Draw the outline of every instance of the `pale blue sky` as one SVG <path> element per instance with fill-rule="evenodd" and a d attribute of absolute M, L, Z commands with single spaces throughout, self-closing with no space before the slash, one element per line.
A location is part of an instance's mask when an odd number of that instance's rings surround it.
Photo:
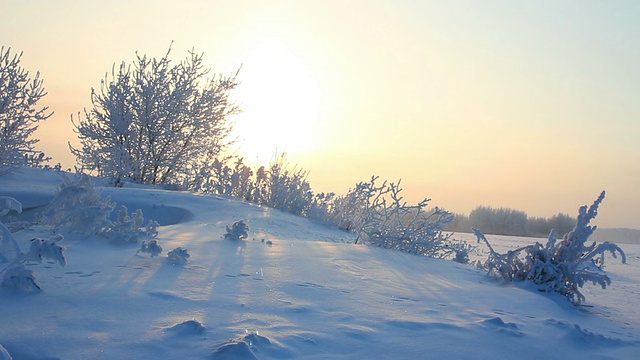
<path fill-rule="evenodd" d="M 56 113 L 39 132 L 43 150 L 68 167 L 74 164 L 65 142 L 75 142 L 68 117 L 90 105 L 90 87 L 97 87 L 114 62 L 131 61 L 137 51 L 153 56 L 163 56 L 172 40 L 174 59 L 182 59 L 191 47 L 203 53 L 213 72 L 233 73 L 242 64 L 240 89 L 234 94 L 246 111 L 236 119 L 242 152 L 249 161 L 268 162 L 276 147 L 289 153 L 290 160 L 311 172 L 309 179 L 315 191 L 345 192 L 349 187 L 376 174 L 393 181 L 402 178 L 410 202 L 429 196 L 434 204 L 465 214 L 478 205 L 516 208 L 534 216 L 550 216 L 561 211 L 574 215 L 579 205 L 591 203 L 603 188 L 608 193 L 597 222 L 603 226 L 640 228 L 640 118 L 640 44 L 640 2 L 634 1 L 229 1 L 2 1 L 0 7 L 0 43 L 24 53 L 22 65 L 33 72 L 40 70 L 49 94 L 45 101 Z"/>

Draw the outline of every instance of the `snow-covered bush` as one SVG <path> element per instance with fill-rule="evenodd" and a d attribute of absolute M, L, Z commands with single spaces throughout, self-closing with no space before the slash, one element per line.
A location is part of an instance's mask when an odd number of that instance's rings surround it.
<path fill-rule="evenodd" d="M 167 260 L 172 264 L 176 265 L 185 264 L 190 256 L 187 251 L 187 249 L 183 249 L 180 247 L 178 247 L 168 252 L 167 256 Z"/>
<path fill-rule="evenodd" d="M 432 257 L 443 258 L 455 252 L 449 242 L 450 234 L 443 234 L 443 226 L 452 220 L 453 215 L 447 211 L 437 207 L 430 211 L 426 210 L 430 199 L 425 199 L 415 205 L 408 205 L 401 195 L 402 189 L 399 183 L 390 183 L 384 182 L 381 186 L 376 185 L 377 177 L 373 177 L 369 183 L 359 183 L 351 196 L 354 208 L 342 210 L 351 214 L 353 227 L 358 236 L 357 241 L 377 246 L 405 251 Z"/>
<path fill-rule="evenodd" d="M 95 234 L 104 230 L 109 224 L 108 218 L 116 204 L 111 202 L 109 197 L 102 197 L 100 191 L 96 189 L 93 181 L 87 174 L 83 174 L 75 179 L 65 174 L 62 182 L 57 188 L 52 200 L 40 215 L 39 222 L 43 224 L 52 226 L 57 230 L 64 230 L 70 232 L 88 235 Z"/>
<path fill-rule="evenodd" d="M 0 266 L 5 266 L 14 260 L 18 259 L 21 254 L 20 247 L 10 231 L 1 221 L 0 224 Z M 8 213 L 8 211 L 18 209 L 21 213 L 21 204 L 11 197 L 12 201 L 0 202 L 0 213 Z"/>
<path fill-rule="evenodd" d="M 11 197 L 5 196 L 0 196 L 0 220 L 12 233 L 21 230 L 28 228 L 31 224 L 30 222 L 18 220 L 19 219 L 13 215 L 22 213 L 22 204 L 15 199 Z"/>
<path fill-rule="evenodd" d="M 17 213 L 21 213 L 22 211 L 22 204 L 14 198 L 6 196 L 0 196 L 0 217 L 6 216 L 8 214 L 12 211 L 13 211 Z"/>
<path fill-rule="evenodd" d="M 247 201 L 258 203 L 257 199 L 254 195 L 256 185 L 253 179 L 253 172 L 250 167 L 243 163 L 243 158 L 238 158 L 231 157 L 222 159 L 216 158 L 211 165 L 202 167 L 198 170 L 199 174 L 196 178 L 194 182 L 185 184 L 185 188 L 193 190 L 230 196 Z M 232 166 L 227 165 L 230 160 L 235 160 L 235 164 Z"/>
<path fill-rule="evenodd" d="M 36 283 L 32 270 L 26 268 L 23 264 L 31 262 L 41 263 L 44 258 L 58 262 L 62 266 L 66 266 L 66 259 L 64 255 L 65 248 L 55 243 L 63 238 L 59 235 L 52 236 L 48 239 L 32 239 L 31 245 L 29 250 L 26 254 L 21 251 L 18 243 L 9 230 L 1 221 L 0 223 L 0 284 L 6 287 L 27 290 L 39 290 L 40 288 Z M 6 214 L 11 211 L 21 212 L 22 206 L 18 201 L 12 198 L 3 197 L 0 203 L 0 214 Z"/>
<path fill-rule="evenodd" d="M 149 220 L 146 226 L 142 227 L 144 219 L 142 210 L 138 209 L 129 215 L 126 207 L 122 204 L 118 211 L 116 220 L 112 222 L 109 218 L 115 206 L 108 197 L 102 197 L 100 191 L 96 189 L 94 181 L 87 175 L 82 174 L 75 180 L 65 174 L 62 184 L 57 188 L 54 198 L 40 215 L 39 222 L 46 225 L 53 226 L 55 230 L 62 230 L 73 233 L 78 233 L 86 235 L 99 235 L 107 238 L 115 242 L 126 243 L 134 243 L 144 238 L 155 238 L 158 233 L 159 224 L 153 220 Z"/>
<path fill-rule="evenodd" d="M 585 296 L 578 290 L 588 282 L 599 285 L 604 289 L 611 281 L 607 274 L 603 272 L 605 252 L 610 252 L 614 258 L 619 254 L 623 263 L 627 262 L 625 254 L 616 244 L 608 242 L 597 244 L 593 242 L 587 246 L 588 239 L 598 227 L 588 225 L 596 217 L 598 207 L 605 197 L 604 190 L 590 207 L 582 206 L 579 210 L 575 228 L 564 236 L 561 240 L 557 242 L 555 230 L 551 232 L 546 245 L 538 243 L 513 250 L 501 255 L 495 251 L 480 230 L 473 228 L 479 242 L 484 241 L 489 248 L 490 254 L 484 266 L 491 272 L 495 272 L 507 280 L 529 280 L 539 285 L 540 291 L 553 291 L 565 295 L 572 303 L 579 304 L 585 300 Z"/>
<path fill-rule="evenodd" d="M 29 262 L 41 263 L 44 258 L 58 262 L 60 266 L 66 266 L 66 259 L 64 253 L 65 247 L 58 245 L 56 242 L 63 239 L 62 235 L 58 234 L 46 239 L 35 238 L 31 240 L 29 252 L 24 255 L 24 261 Z"/>
<path fill-rule="evenodd" d="M 142 241 L 141 247 L 136 253 L 136 254 L 140 252 L 144 253 L 148 253 L 152 256 L 150 257 L 158 256 L 162 251 L 162 247 L 158 244 L 157 240 L 153 239 L 153 240 L 146 241 L 146 240 Z"/>
<path fill-rule="evenodd" d="M 12 289 L 28 291 L 33 291 L 40 290 L 40 288 L 37 284 L 32 270 L 28 269 L 21 263 L 13 263 L 0 272 L 0 284 L 5 287 Z"/>
<path fill-rule="evenodd" d="M 120 208 L 117 212 L 117 217 L 116 222 L 108 221 L 106 226 L 96 233 L 115 242 L 126 243 L 135 243 L 144 238 L 155 238 L 158 233 L 157 229 L 159 225 L 154 220 L 149 220 L 147 225 L 143 229 L 142 225 L 144 220 L 143 214 L 141 209 L 136 210 L 129 216 L 127 207 L 122 204 Z"/>
<path fill-rule="evenodd" d="M 463 264 L 468 264 L 470 260 L 469 256 L 477 247 L 470 244 L 464 241 L 460 241 L 456 242 L 452 241 L 449 244 L 453 254 L 453 261 Z"/>
<path fill-rule="evenodd" d="M 227 224 L 226 229 L 227 233 L 224 236 L 225 239 L 236 240 L 245 240 L 248 236 L 248 232 L 249 228 L 247 224 L 242 220 L 240 220 L 233 223 L 230 228 Z"/>
<path fill-rule="evenodd" d="M 449 241 L 450 235 L 443 234 L 443 227 L 453 219 L 453 215 L 447 211 L 439 208 L 427 211 L 428 199 L 411 206 L 402 201 L 400 183 L 384 183 L 378 187 L 376 183 L 377 177 L 372 177 L 369 182 L 362 182 L 343 196 L 337 196 L 333 193 L 314 195 L 309 184 L 306 180 L 307 172 L 297 168 L 289 169 L 285 153 L 273 160 L 269 168 L 261 167 L 254 173 L 238 159 L 233 168 L 218 160 L 215 161 L 208 174 L 202 172 L 197 185 L 199 190 L 237 197 L 241 199 L 308 218 L 319 223 L 336 226 L 340 229 L 358 234 L 357 241 L 434 257 L 446 257 L 453 254 L 460 261 L 466 261 L 465 249 L 457 244 Z M 226 238 L 241 238 L 232 229 L 228 228 Z"/>
<path fill-rule="evenodd" d="M 33 79 L 30 79 L 28 71 L 20 67 L 21 53 L 11 56 L 11 48 L 5 48 L 3 45 L 0 49 L 0 175 L 8 173 L 20 166 L 29 165 L 37 166 L 48 160 L 42 152 L 34 150 L 34 145 L 40 140 L 31 137 L 38 127 L 37 123 L 45 120 L 51 116 L 53 112 L 48 112 L 48 107 L 37 108 L 37 104 L 46 94 L 38 71 Z"/>
<path fill-rule="evenodd" d="M 265 179 L 266 185 L 262 195 L 261 204 L 275 209 L 279 209 L 300 216 L 305 216 L 307 210 L 312 203 L 313 195 L 310 185 L 306 180 L 307 172 L 297 168 L 289 169 L 286 159 L 286 154 L 282 154 L 277 160 L 272 163 L 267 174 Z"/>
<path fill-rule="evenodd" d="M 314 194 L 310 205 L 307 211 L 307 217 L 311 220 L 318 223 L 325 224 L 333 224 L 333 202 L 336 196 L 336 194 L 332 192 L 328 193 L 322 193 Z"/>
<path fill-rule="evenodd" d="M 196 183 L 199 169 L 208 167 L 218 155 L 230 145 L 229 135 L 232 129 L 232 123 L 229 118 L 240 110 L 229 98 L 230 93 L 239 84 L 236 75 L 207 77 L 209 70 L 204 67 L 203 56 L 192 51 L 185 60 L 174 65 L 169 58 L 171 48 L 162 58 L 150 58 L 138 55 L 132 67 L 124 63 L 118 67 L 114 66 L 111 77 L 103 80 L 99 91 L 91 89 L 92 108 L 74 125 L 82 147 L 71 149 L 79 164 L 88 170 L 97 171 L 100 176 L 111 178 L 116 186 L 126 179 L 144 183 L 180 186 L 186 183 Z"/>

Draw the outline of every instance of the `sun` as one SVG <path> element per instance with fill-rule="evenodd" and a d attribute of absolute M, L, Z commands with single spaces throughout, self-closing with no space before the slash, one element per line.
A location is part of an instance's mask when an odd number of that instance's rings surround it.
<path fill-rule="evenodd" d="M 317 122 L 319 103 L 319 93 L 318 86 L 311 71 L 306 65 L 301 55 L 273 43 L 263 43 L 256 46 L 249 51 L 240 73 L 241 84 L 237 94 L 239 103 L 244 111 L 237 118 L 234 130 L 238 138 L 238 154 L 244 157 L 247 163 L 263 165 L 269 162 L 276 152 L 297 153 L 308 151 L 314 147 L 314 127 Z"/>

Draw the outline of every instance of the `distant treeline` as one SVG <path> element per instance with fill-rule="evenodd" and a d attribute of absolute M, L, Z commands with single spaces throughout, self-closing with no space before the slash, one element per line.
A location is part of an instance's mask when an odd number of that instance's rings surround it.
<path fill-rule="evenodd" d="M 560 213 L 549 218 L 537 217 L 529 217 L 525 212 L 507 208 L 494 208 L 486 206 L 480 206 L 470 212 L 468 216 L 464 214 L 455 214 L 455 218 L 446 228 L 447 231 L 461 232 L 470 232 L 472 227 L 478 228 L 483 232 L 489 234 L 519 236 L 545 237 L 549 235 L 551 229 L 555 229 L 558 237 L 562 236 L 573 229 L 576 223 L 576 219 L 569 215 Z"/>

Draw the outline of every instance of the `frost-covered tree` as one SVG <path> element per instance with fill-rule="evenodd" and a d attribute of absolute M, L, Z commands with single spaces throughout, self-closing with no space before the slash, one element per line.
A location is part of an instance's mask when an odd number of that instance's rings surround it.
<path fill-rule="evenodd" d="M 44 89 L 42 80 L 38 71 L 33 79 L 29 77 L 29 73 L 19 65 L 23 53 L 11 55 L 11 49 L 3 46 L 0 50 L 0 175 L 11 172 L 17 167 L 27 165 L 39 165 L 48 160 L 43 153 L 35 150 L 34 146 L 40 139 L 31 137 L 38 127 L 37 123 L 50 117 L 52 113 L 48 111 L 48 107 L 39 107 L 38 102 L 47 94 Z"/>
<path fill-rule="evenodd" d="M 81 148 L 70 148 L 82 167 L 112 179 L 115 185 L 121 185 L 125 178 L 142 183 L 179 185 L 193 183 L 200 172 L 209 168 L 218 155 L 230 145 L 229 135 L 232 129 L 231 115 L 238 113 L 239 109 L 229 98 L 230 93 L 238 84 L 236 75 L 205 78 L 210 70 L 205 68 L 202 55 L 191 51 L 186 59 L 174 66 L 169 59 L 170 50 L 160 59 L 137 55 L 133 66 L 123 63 L 102 81 L 99 92 L 92 88 L 91 96 L 92 106 L 74 126 L 81 143 Z"/>

